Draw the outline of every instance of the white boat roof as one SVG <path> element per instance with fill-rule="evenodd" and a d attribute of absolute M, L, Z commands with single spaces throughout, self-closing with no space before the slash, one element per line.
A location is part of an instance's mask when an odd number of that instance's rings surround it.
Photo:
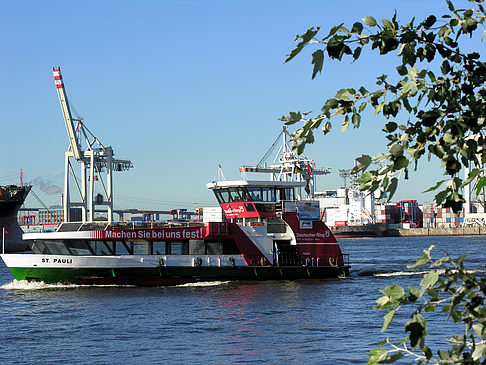
<path fill-rule="evenodd" d="M 303 187 L 306 185 L 306 181 L 276 181 L 260 180 L 262 181 L 254 180 L 234 180 L 230 181 L 214 181 L 205 185 L 209 189 L 213 189 L 231 187 L 239 187 L 243 186 L 248 187 L 273 187 L 280 188 Z"/>

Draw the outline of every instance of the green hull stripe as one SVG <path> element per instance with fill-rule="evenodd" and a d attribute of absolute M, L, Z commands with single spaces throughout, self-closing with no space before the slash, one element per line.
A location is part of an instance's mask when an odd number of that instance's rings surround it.
<path fill-rule="evenodd" d="M 321 278 L 329 278 L 349 275 L 349 269 L 345 267 L 308 267 L 298 266 L 292 267 L 265 266 L 257 268 L 253 267 L 169 267 L 147 268 L 119 268 L 115 269 L 107 268 L 37 268 L 25 268 L 15 267 L 9 268 L 16 280 L 41 281 L 47 283 L 111 284 L 158 285 L 167 285 L 182 282 L 226 280 L 257 280 L 280 279 Z"/>

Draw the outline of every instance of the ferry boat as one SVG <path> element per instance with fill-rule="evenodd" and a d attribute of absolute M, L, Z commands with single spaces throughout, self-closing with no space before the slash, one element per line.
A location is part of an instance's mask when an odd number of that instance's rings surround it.
<path fill-rule="evenodd" d="M 91 222 L 87 223 L 63 223 L 56 232 L 24 233 L 23 238 L 32 250 L 32 254 L 1 254 L 2 259 L 17 280 L 40 281 L 47 283 L 72 283 L 77 284 L 159 286 L 201 281 L 240 280 L 292 279 L 345 277 L 349 275 L 349 257 L 342 252 L 331 231 L 320 219 L 318 202 L 297 199 L 297 191 L 304 188 L 306 182 L 237 180 L 213 182 L 206 185 L 214 193 L 220 205 L 221 217 L 209 208 L 201 221 L 147 222 L 136 226 L 132 223 Z"/>
<path fill-rule="evenodd" d="M 349 259 L 342 252 L 329 228 L 321 221 L 318 202 L 302 199 L 304 190 L 312 198 L 314 183 L 313 174 L 328 174 L 328 170 L 315 169 L 313 161 L 298 157 L 288 146 L 286 126 L 282 130 L 283 142 L 273 166 L 242 167 L 239 172 L 270 172 L 270 181 L 249 180 L 221 181 L 206 184 L 214 193 L 220 205 L 220 214 L 211 209 L 203 210 L 203 220 L 176 220 L 166 223 L 148 222 L 137 226 L 133 223 L 113 223 L 112 171 L 127 171 L 133 166 L 130 160 L 114 159 L 113 148 L 104 145 L 86 128 L 81 117 L 73 119 L 59 67 L 53 67 L 53 75 L 69 139 L 69 147 L 65 154 L 64 223 L 54 232 L 24 233 L 22 237 L 29 245 L 32 254 L 11 254 L 2 252 L 1 257 L 16 279 L 51 283 L 100 284 L 158 286 L 200 281 L 286 279 L 338 277 L 349 275 Z M 80 202 L 72 202 L 70 196 L 69 181 L 77 178 L 71 164 L 75 161 L 80 165 Z M 107 206 L 107 222 L 93 223 L 94 204 Z M 71 222 L 71 207 L 81 207 L 81 223 Z M 94 183 L 102 181 L 103 193 L 94 196 Z"/>

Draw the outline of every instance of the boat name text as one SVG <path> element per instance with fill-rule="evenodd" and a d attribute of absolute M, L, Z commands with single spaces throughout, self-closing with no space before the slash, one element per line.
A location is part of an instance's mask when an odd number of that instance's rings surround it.
<path fill-rule="evenodd" d="M 42 258 L 41 261 L 43 263 L 62 264 L 71 264 L 73 263 L 73 259 L 71 258 Z"/>

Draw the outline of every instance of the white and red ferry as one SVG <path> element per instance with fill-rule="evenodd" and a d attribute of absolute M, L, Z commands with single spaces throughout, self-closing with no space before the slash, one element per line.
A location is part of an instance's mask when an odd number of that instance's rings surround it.
<path fill-rule="evenodd" d="M 165 223 L 149 222 L 135 226 L 131 223 L 63 223 L 56 232 L 26 233 L 22 236 L 29 244 L 33 254 L 1 254 L 2 258 L 17 280 L 40 281 L 51 283 L 102 284 L 158 286 L 200 281 L 237 280 L 295 279 L 340 277 L 349 275 L 348 257 L 342 253 L 332 233 L 320 219 L 318 202 L 297 199 L 298 190 L 305 186 L 305 182 L 263 181 L 240 180 L 215 182 L 206 185 L 214 192 L 222 210 L 221 220 L 210 208 L 203 221 L 171 222 Z"/>
<path fill-rule="evenodd" d="M 241 173 L 267 172 L 271 174 L 271 181 L 238 180 L 213 182 L 206 186 L 215 193 L 221 209 L 219 215 L 210 209 L 203 210 L 203 219 L 199 221 L 181 220 L 165 223 L 149 222 L 135 227 L 132 223 L 112 223 L 113 210 L 112 171 L 124 171 L 132 167 L 131 161 L 114 159 L 113 149 L 102 144 L 85 126 L 82 118 L 73 118 L 59 67 L 53 67 L 53 75 L 69 139 L 69 148 L 65 155 L 64 216 L 66 220 L 55 232 L 23 233 L 23 240 L 27 241 L 33 254 L 7 254 L 3 251 L 1 257 L 17 280 L 87 284 L 143 285 L 166 285 L 196 281 L 318 278 L 346 276 L 350 273 L 347 256 L 343 255 L 332 233 L 320 219 L 318 202 L 312 200 L 315 174 L 327 174 L 327 170 L 316 169 L 312 161 L 298 156 L 288 147 L 286 127 L 282 129 L 283 143 L 272 166 L 241 167 Z M 93 223 L 94 204 L 107 206 L 108 223 Z M 69 181 L 74 179 L 81 180 L 79 203 L 70 200 Z M 81 207 L 81 223 L 70 222 L 71 207 Z M 94 183 L 103 180 L 103 194 L 94 195 Z M 80 165 L 80 175 L 75 177 L 74 162 Z M 301 200 L 304 190 L 310 200 Z"/>

